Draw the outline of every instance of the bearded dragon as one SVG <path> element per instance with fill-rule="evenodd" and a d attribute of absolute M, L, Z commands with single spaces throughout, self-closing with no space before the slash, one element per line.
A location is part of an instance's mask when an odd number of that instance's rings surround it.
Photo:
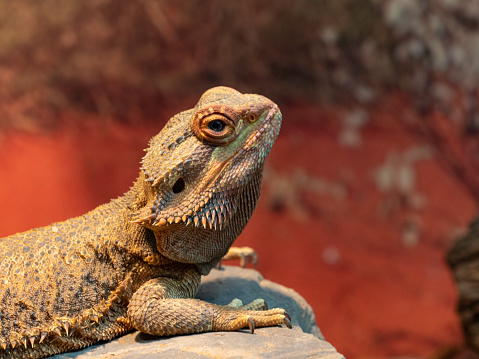
<path fill-rule="evenodd" d="M 213 331 L 232 331 L 247 327 L 253 332 L 255 327 L 281 325 L 291 326 L 289 315 L 281 308 L 267 310 L 264 300 L 258 299 L 246 305 L 236 298 L 228 305 L 221 306 L 194 299 L 199 287 L 201 275 L 207 275 L 224 257 L 239 257 L 242 252 L 230 247 L 249 221 L 260 195 L 264 161 L 279 133 L 282 116 L 276 104 L 261 95 L 243 94 L 228 87 L 216 87 L 205 92 L 194 108 L 175 115 L 151 141 L 142 162 L 139 177 L 126 194 L 81 216 L 0 239 L 0 358 L 39 358 L 88 346 L 100 340 L 108 340 L 135 329 L 148 334 L 166 336 Z"/>

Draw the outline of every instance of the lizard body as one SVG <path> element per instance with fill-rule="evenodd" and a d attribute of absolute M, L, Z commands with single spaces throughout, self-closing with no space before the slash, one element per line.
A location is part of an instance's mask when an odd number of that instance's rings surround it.
<path fill-rule="evenodd" d="M 264 96 L 244 94 L 227 87 L 216 87 L 205 92 L 195 107 L 172 117 L 159 134 L 153 137 L 143 159 L 139 177 L 126 194 L 82 216 L 0 239 L 0 358 L 39 358 L 84 347 L 100 340 L 108 340 L 134 329 L 154 335 L 173 335 L 218 330 L 237 330 L 248 325 L 253 332 L 255 326 L 290 325 L 288 316 L 283 309 L 262 310 L 266 304 L 260 299 L 245 306 L 237 299 L 224 307 L 193 299 L 199 287 L 201 275 L 207 275 L 228 251 L 249 220 L 259 197 L 264 160 L 279 132 L 282 115 L 275 104 Z M 228 255 L 239 256 L 233 249 Z"/>

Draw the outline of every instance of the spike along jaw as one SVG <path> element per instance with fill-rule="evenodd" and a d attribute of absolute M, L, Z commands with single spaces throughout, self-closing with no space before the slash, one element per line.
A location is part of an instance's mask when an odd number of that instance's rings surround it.
<path fill-rule="evenodd" d="M 282 117 L 278 106 L 264 96 L 243 94 L 227 87 L 218 87 L 208 91 L 203 95 L 194 109 L 183 112 L 172 118 L 161 132 L 153 138 L 143 162 L 142 168 L 145 179 L 151 186 L 152 200 L 138 212 L 137 222 L 154 231 L 159 252 L 171 259 L 185 263 L 206 263 L 222 257 L 246 225 L 259 198 L 264 161 L 279 133 Z"/>

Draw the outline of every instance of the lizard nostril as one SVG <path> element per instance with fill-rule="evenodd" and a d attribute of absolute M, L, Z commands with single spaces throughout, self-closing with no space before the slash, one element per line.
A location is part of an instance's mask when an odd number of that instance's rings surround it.
<path fill-rule="evenodd" d="M 184 179 L 180 177 L 174 184 L 172 189 L 175 194 L 182 192 L 185 186 L 185 184 Z"/>

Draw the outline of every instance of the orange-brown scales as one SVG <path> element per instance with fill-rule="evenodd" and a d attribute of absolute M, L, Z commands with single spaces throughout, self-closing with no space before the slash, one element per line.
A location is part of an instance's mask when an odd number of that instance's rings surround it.
<path fill-rule="evenodd" d="M 283 309 L 262 310 L 265 306 L 261 298 L 245 306 L 237 299 L 224 307 L 193 299 L 197 292 L 201 275 L 206 275 L 228 252 L 233 242 L 247 224 L 259 197 L 264 160 L 280 130 L 281 114 L 276 104 L 263 96 L 244 94 L 230 88 L 218 87 L 205 92 L 196 106 L 173 117 L 158 135 L 153 138 L 144 158 L 138 179 L 126 194 L 82 216 L 0 239 L 0 358 L 38 358 L 85 347 L 99 340 L 110 339 L 133 329 L 156 335 L 169 335 L 217 330 L 236 330 L 244 327 L 267 326 L 290 322 Z M 242 251 L 231 250 L 228 256 L 240 256 Z"/>

